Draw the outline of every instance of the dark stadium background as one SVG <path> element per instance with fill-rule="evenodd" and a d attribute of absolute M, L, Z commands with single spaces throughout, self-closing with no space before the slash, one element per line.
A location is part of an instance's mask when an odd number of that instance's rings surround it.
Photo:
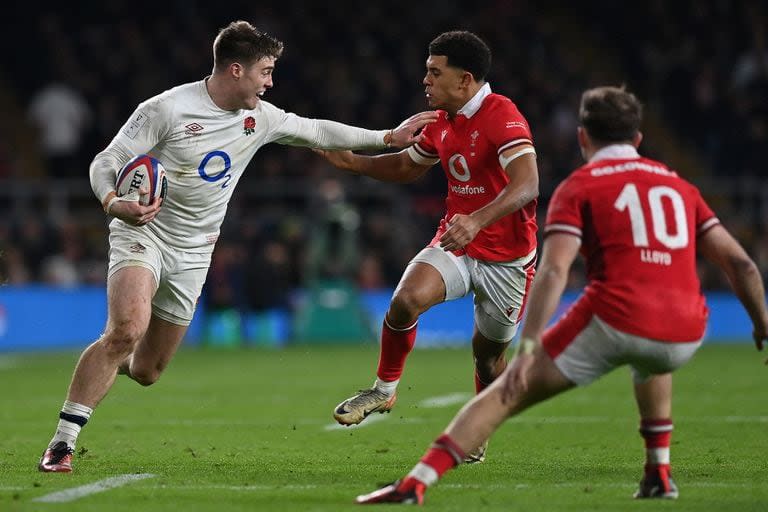
<path fill-rule="evenodd" d="M 0 278 L 7 289 L 37 285 L 68 288 L 104 284 L 106 268 L 106 221 L 90 189 L 86 173 L 90 160 L 111 138 L 139 102 L 177 84 L 200 79 L 211 71 L 211 42 L 218 29 L 234 19 L 245 19 L 286 42 L 267 100 L 289 111 L 374 128 L 388 128 L 407 115 L 425 108 L 421 82 L 428 41 L 445 29 L 469 29 L 481 35 L 493 50 L 494 60 L 489 80 L 494 90 L 512 98 L 527 118 L 535 137 L 541 181 L 540 219 L 555 185 L 581 162 L 574 135 L 579 94 L 584 88 L 602 84 L 625 85 L 645 103 L 643 154 L 665 161 L 699 186 L 726 226 L 735 233 L 768 277 L 768 175 L 762 158 L 768 144 L 768 9 L 763 1 L 718 1 L 578 2 L 454 1 L 312 2 L 289 0 L 278 2 L 116 2 L 24 3 L 2 13 L 0 39 L 4 52 L 0 64 L 0 245 Z M 445 179 L 438 166 L 416 185 L 393 186 L 346 175 L 331 168 L 310 151 L 271 145 L 257 153 L 233 198 L 204 293 L 206 312 L 257 311 L 294 308 L 295 291 L 321 279 L 342 278 L 364 292 L 393 288 L 408 260 L 430 239 L 443 210 Z M 33 104 L 54 84 L 68 87 L 86 121 L 61 128 L 61 116 L 32 119 Z M 80 139 L 62 154 L 50 154 L 41 142 L 47 129 L 76 131 Z M 725 278 L 703 263 L 700 272 L 705 290 L 727 290 Z M 323 242 L 340 239 L 350 235 L 349 252 L 325 252 Z M 334 216 L 340 211 L 360 220 L 358 228 L 350 231 Z M 577 267 L 570 283 L 575 290 L 584 282 Z"/>

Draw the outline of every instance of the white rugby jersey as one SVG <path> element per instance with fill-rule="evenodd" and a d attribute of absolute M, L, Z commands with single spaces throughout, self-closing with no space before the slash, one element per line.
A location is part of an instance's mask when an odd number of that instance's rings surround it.
<path fill-rule="evenodd" d="M 157 218 L 141 229 L 148 229 L 171 246 L 191 252 L 212 252 L 232 193 L 246 167 L 258 149 L 271 142 L 287 145 L 339 149 L 383 148 L 386 130 L 375 131 L 352 127 L 331 121 L 308 119 L 284 111 L 263 100 L 252 110 L 225 111 L 216 106 L 207 91 L 205 79 L 170 89 L 140 104 L 106 149 L 95 157 L 90 169 L 91 183 L 96 196 L 102 201 L 114 188 L 117 173 L 127 161 L 138 154 L 149 153 L 160 161 L 167 170 L 168 192 Z M 123 222 L 116 218 L 113 223 Z"/>

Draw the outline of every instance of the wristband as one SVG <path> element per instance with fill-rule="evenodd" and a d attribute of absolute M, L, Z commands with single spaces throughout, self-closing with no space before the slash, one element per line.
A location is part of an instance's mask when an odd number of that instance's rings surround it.
<path fill-rule="evenodd" d="M 392 147 L 392 142 L 394 129 L 390 129 L 388 133 L 385 136 L 385 145 L 388 149 Z M 386 141 L 387 137 L 388 135 L 388 141 L 387 139 Z"/>
<path fill-rule="evenodd" d="M 112 191 L 107 194 L 102 202 L 102 206 L 105 213 L 109 215 L 109 209 L 114 203 L 115 199 L 117 199 L 117 195 L 115 191 Z"/>
<path fill-rule="evenodd" d="M 121 197 L 116 196 L 111 198 L 108 202 L 105 207 L 105 213 L 110 216 L 110 211 L 112 206 L 117 202 L 121 201 L 122 199 Z"/>

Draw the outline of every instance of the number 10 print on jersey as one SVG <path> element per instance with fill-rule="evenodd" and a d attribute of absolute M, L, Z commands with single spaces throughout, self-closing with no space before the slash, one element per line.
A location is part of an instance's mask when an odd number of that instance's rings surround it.
<path fill-rule="evenodd" d="M 685 206 L 681 195 L 675 189 L 665 186 L 655 186 L 648 189 L 647 202 L 650 209 L 654 236 L 657 241 L 669 249 L 679 249 L 687 246 L 689 242 L 687 221 L 685 213 Z M 628 210 L 632 229 L 633 240 L 635 247 L 649 248 L 649 238 L 640 198 L 635 183 L 629 183 L 624 186 L 613 206 L 620 211 Z M 671 265 L 672 259 L 672 254 L 668 252 L 648 249 L 641 249 L 640 258 L 643 262 L 667 265 Z M 673 229 L 668 224 L 664 206 L 664 198 L 672 205 L 674 224 Z"/>

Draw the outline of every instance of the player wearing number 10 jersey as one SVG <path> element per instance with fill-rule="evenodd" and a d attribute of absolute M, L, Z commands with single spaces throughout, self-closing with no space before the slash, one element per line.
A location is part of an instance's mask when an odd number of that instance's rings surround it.
<path fill-rule="evenodd" d="M 588 164 L 576 170 L 557 188 L 550 202 L 544 234 L 563 233 L 581 238 L 580 252 L 586 257 L 588 282 L 582 300 L 596 316 L 617 329 L 629 334 L 671 342 L 688 342 L 698 340 L 703 336 L 707 318 L 707 310 L 696 270 L 696 239 L 720 223 L 697 189 L 661 163 L 640 156 L 632 144 L 614 144 L 603 147 L 592 156 Z M 554 336 L 559 340 L 551 343 L 553 356 L 567 339 Z"/>
<path fill-rule="evenodd" d="M 213 45 L 214 61 L 213 74 L 203 80 L 176 87 L 142 103 L 105 150 L 96 156 L 91 166 L 91 184 L 106 213 L 111 216 L 108 282 L 108 318 L 104 335 L 83 352 L 74 374 L 55 434 L 38 465 L 41 472 L 69 472 L 78 434 L 94 408 L 110 389 L 118 372 L 144 385 L 153 385 L 172 358 L 190 322 L 207 273 L 216 239 L 234 188 L 257 150 L 269 142 L 298 146 L 347 149 L 405 147 L 421 139 L 414 133 L 437 117 L 431 112 L 418 113 L 391 130 L 372 131 L 323 120 L 306 119 L 286 112 L 260 99 L 273 84 L 272 74 L 284 44 L 241 20 L 221 29 Z M 150 153 L 165 164 L 169 185 L 166 199 L 161 209 L 160 199 L 147 206 L 115 195 L 115 173 L 136 154 Z"/>
<path fill-rule="evenodd" d="M 529 311 L 515 357 L 500 378 L 466 405 L 408 475 L 397 483 L 358 498 L 358 503 L 422 503 L 426 488 L 485 440 L 509 417 L 575 386 L 587 384 L 622 365 L 630 365 L 640 417 L 640 432 L 646 447 L 646 463 L 636 498 L 678 498 L 678 491 L 670 471 L 672 372 L 688 361 L 698 349 L 706 321 L 706 310 L 696 272 L 696 250 L 723 269 L 753 322 L 753 338 L 759 350 L 768 337 L 768 319 L 763 284 L 756 265 L 719 222 L 695 188 L 660 163 L 641 157 L 636 150 L 642 138 L 640 131 L 641 107 L 635 96 L 620 88 L 602 87 L 586 91 L 582 96 L 578 140 L 587 164 L 577 170 L 559 186 L 549 205 L 541 262 L 529 296 Z M 556 309 L 571 266 L 580 250 L 587 263 L 588 284 L 583 294 L 555 325 L 545 331 L 545 326 Z"/>

